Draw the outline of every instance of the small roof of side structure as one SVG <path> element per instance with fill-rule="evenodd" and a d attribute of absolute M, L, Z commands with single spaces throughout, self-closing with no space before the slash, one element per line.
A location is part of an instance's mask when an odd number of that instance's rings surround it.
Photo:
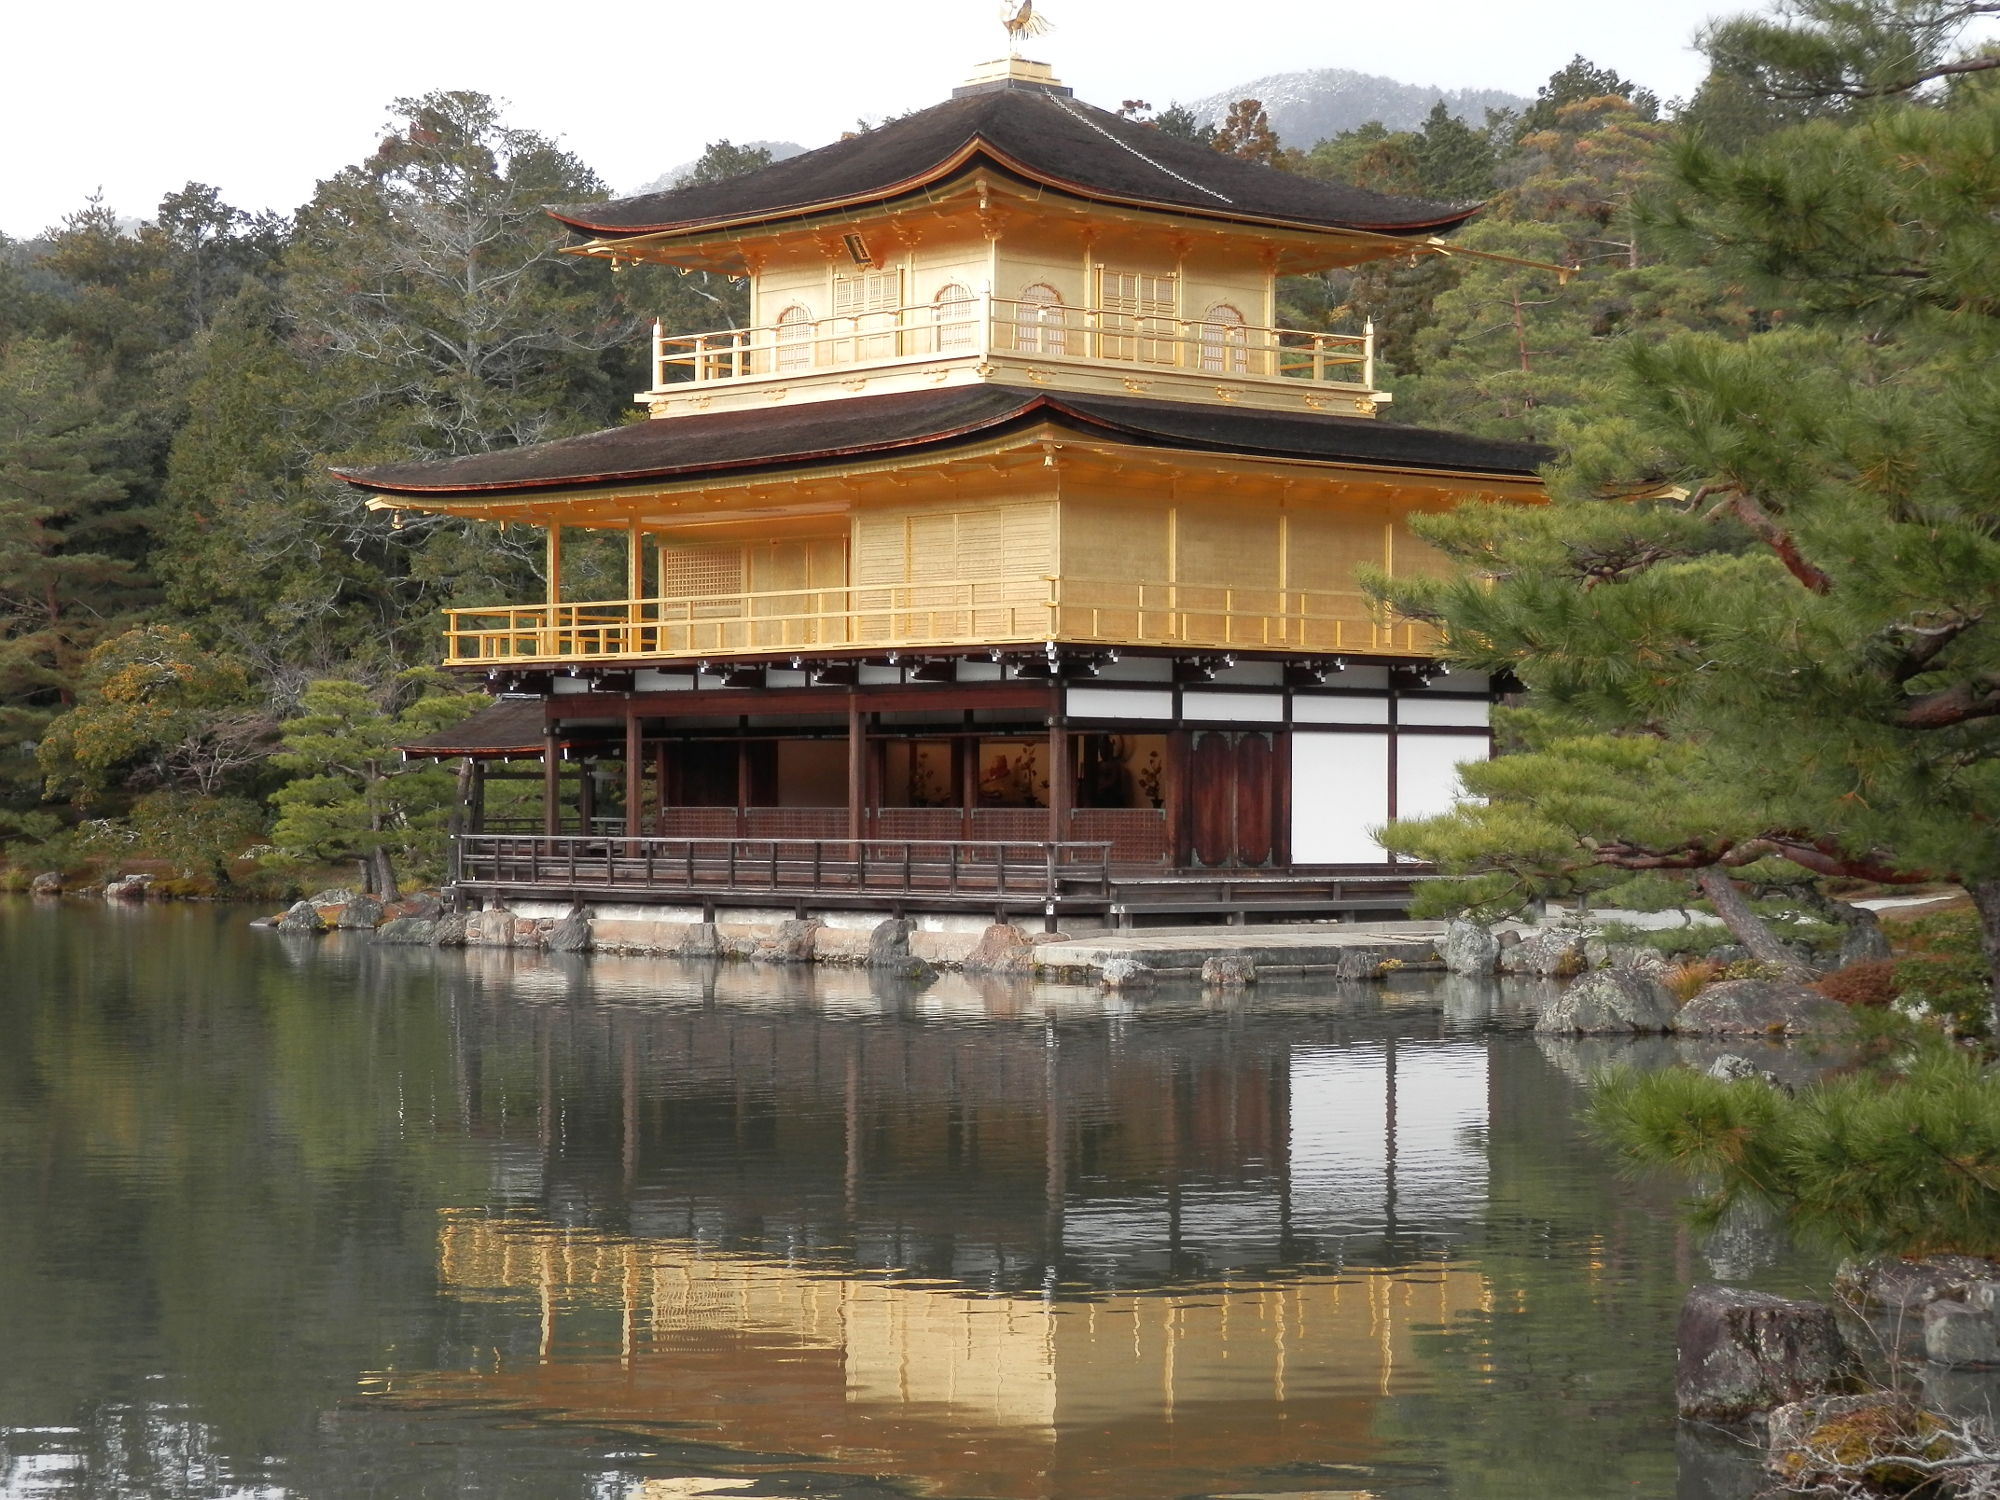
<path fill-rule="evenodd" d="M 1554 455 L 1537 445 L 1409 427 L 1369 418 L 1266 412 L 1168 401 L 1032 391 L 992 384 L 821 401 L 784 409 L 727 411 L 632 423 L 579 437 L 444 460 L 333 471 L 335 476 L 369 492 L 438 502 L 768 470 L 949 444 L 976 437 L 994 437 L 1041 420 L 1103 441 L 1169 449 L 1529 480 Z"/>
<path fill-rule="evenodd" d="M 610 202 L 554 209 L 554 216 L 578 232 L 604 241 L 644 235 L 681 237 L 906 198 L 979 167 L 1075 198 L 1272 227 L 1416 237 L 1445 232 L 1467 221 L 1479 208 L 1398 197 L 1288 173 L 1164 134 L 1143 124 L 1063 96 L 1067 90 L 1015 85 L 973 91 L 871 130 L 743 176 Z"/>

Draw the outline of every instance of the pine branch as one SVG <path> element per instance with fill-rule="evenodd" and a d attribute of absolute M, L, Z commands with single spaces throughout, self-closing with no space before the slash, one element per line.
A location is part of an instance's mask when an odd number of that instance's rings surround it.
<path fill-rule="evenodd" d="M 1754 498 L 1739 487 L 1716 490 L 1721 497 L 1708 513 L 1711 518 L 1725 513 L 1733 515 L 1772 549 L 1794 577 L 1812 592 L 1825 596 L 1833 591 L 1833 582 L 1830 576 L 1806 559 L 1791 534 L 1771 517 Z"/>

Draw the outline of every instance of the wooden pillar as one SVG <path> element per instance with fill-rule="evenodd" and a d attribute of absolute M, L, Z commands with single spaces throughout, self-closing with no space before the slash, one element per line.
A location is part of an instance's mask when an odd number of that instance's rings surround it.
<path fill-rule="evenodd" d="M 596 783 L 592 768 L 588 763 L 579 761 L 579 783 L 577 803 L 580 832 L 586 836 L 593 833 L 596 813 Z"/>
<path fill-rule="evenodd" d="M 1192 752 L 1192 735 L 1185 728 L 1168 732 L 1163 772 L 1163 789 L 1171 863 L 1176 869 L 1188 866 L 1191 860 L 1192 832 L 1189 811 L 1189 764 Z"/>
<path fill-rule="evenodd" d="M 467 819 L 467 831 L 479 835 L 485 831 L 486 792 L 486 766 L 483 760 L 475 759 L 470 762 Z"/>
<path fill-rule="evenodd" d="M 624 780 L 625 802 L 625 833 L 631 837 L 643 835 L 644 757 L 641 719 L 629 701 L 626 707 Z"/>
<path fill-rule="evenodd" d="M 859 706 L 858 696 L 850 693 L 848 700 L 848 836 L 852 841 L 865 838 L 865 824 L 868 754 L 865 719 Z"/>
<path fill-rule="evenodd" d="M 1074 799 L 1073 774 L 1070 763 L 1069 735 L 1061 708 L 1061 689 L 1058 685 L 1053 691 L 1049 727 L 1049 838 L 1052 843 L 1065 841 L 1069 832 L 1071 806 Z"/>
<path fill-rule="evenodd" d="M 663 742 L 655 748 L 654 769 L 655 793 L 655 833 L 662 836 L 666 835 L 666 820 L 665 815 L 669 805 L 669 790 L 670 782 L 668 760 L 668 745 Z"/>
<path fill-rule="evenodd" d="M 970 841 L 975 837 L 975 811 L 978 805 L 980 741 L 972 731 L 975 723 L 971 710 L 966 712 L 965 719 L 966 733 L 958 743 L 956 763 L 959 797 L 962 816 L 962 839 Z"/>
<path fill-rule="evenodd" d="M 551 605 L 560 604 L 562 596 L 562 550 L 561 529 L 559 525 L 551 524 L 546 528 L 545 549 L 545 574 L 547 602 Z"/>
<path fill-rule="evenodd" d="M 739 724 L 739 738 L 737 745 L 736 807 L 736 832 L 738 837 L 747 837 L 749 832 L 748 812 L 754 799 L 754 780 L 749 741 L 747 737 L 747 720 Z"/>
<path fill-rule="evenodd" d="M 550 721 L 546 726 L 543 756 L 544 804 L 544 834 L 554 836 L 561 832 L 561 742 L 559 724 Z"/>

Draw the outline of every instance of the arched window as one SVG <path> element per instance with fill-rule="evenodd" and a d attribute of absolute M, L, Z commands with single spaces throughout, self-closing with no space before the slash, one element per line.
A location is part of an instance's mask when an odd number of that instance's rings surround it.
<path fill-rule="evenodd" d="M 1060 296 L 1052 286 L 1040 283 L 1026 287 L 1019 300 L 1016 315 L 1016 349 L 1023 353 L 1061 356 L 1067 353 L 1067 315 Z"/>
<path fill-rule="evenodd" d="M 959 283 L 950 283 L 941 289 L 934 300 L 933 311 L 936 328 L 936 345 L 939 350 L 967 349 L 975 346 L 974 297 L 969 288 Z"/>
<path fill-rule="evenodd" d="M 1201 367 L 1204 372 L 1215 374 L 1248 374 L 1250 369 L 1247 331 L 1243 314 L 1228 304 L 1217 304 L 1209 309 L 1200 328 Z"/>
<path fill-rule="evenodd" d="M 813 322 L 810 310 L 803 305 L 793 304 L 779 314 L 776 325 L 776 369 L 781 372 L 809 369 L 814 365 Z"/>

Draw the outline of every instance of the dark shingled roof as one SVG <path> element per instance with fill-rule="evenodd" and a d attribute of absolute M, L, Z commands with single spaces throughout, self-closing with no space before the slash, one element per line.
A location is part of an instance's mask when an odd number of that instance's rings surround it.
<path fill-rule="evenodd" d="M 1087 436 L 1174 449 L 1525 477 L 1553 456 L 1536 445 L 1408 427 L 1369 418 L 1271 412 L 1158 400 L 1079 395 L 983 385 L 828 400 L 779 409 L 738 410 L 646 420 L 579 437 L 439 461 L 333 471 L 337 477 L 371 491 L 415 497 L 572 489 L 618 483 L 683 480 L 747 469 L 770 469 L 995 436 L 1038 421 L 1049 421 Z"/>
<path fill-rule="evenodd" d="M 405 755 L 422 758 L 447 758 L 466 755 L 491 758 L 540 756 L 544 751 L 545 715 L 542 699 L 501 700 L 442 731 L 399 747 Z"/>
<path fill-rule="evenodd" d="M 991 167 L 1085 197 L 1191 212 L 1232 220 L 1410 235 L 1448 230 L 1466 221 L 1478 208 L 1384 195 L 1344 184 L 1300 176 L 1223 154 L 1039 88 L 1006 87 L 959 97 L 870 131 L 736 178 L 609 202 L 554 210 L 555 217 L 580 232 L 608 238 L 799 215 L 846 202 L 890 199 L 928 184 L 962 164 L 963 155 L 982 156 Z"/>

